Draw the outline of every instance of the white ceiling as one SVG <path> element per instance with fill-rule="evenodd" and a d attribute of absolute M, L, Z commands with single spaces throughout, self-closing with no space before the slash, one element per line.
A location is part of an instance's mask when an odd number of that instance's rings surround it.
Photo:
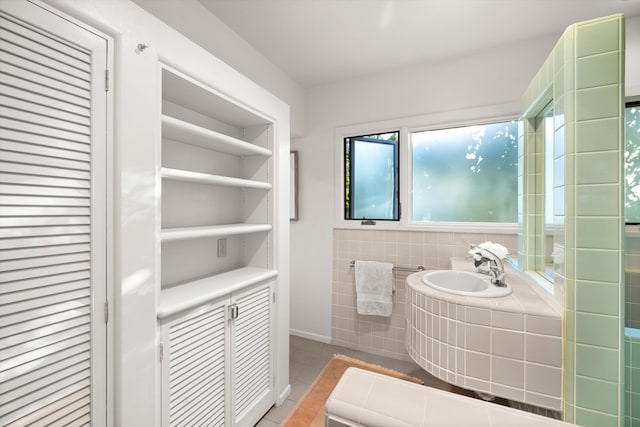
<path fill-rule="evenodd" d="M 198 0 L 208 9 L 273 63 L 304 87 L 311 86 L 420 63 L 445 60 L 519 41 L 553 35 L 559 36 L 571 23 L 615 13 L 624 13 L 627 17 L 640 15 L 640 0 Z"/>

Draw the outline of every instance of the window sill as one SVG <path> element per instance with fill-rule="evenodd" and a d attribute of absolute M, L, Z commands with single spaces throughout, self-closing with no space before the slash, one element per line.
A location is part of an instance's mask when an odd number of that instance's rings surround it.
<path fill-rule="evenodd" d="M 421 231 L 444 232 L 471 233 L 511 234 L 518 234 L 518 223 L 469 223 L 465 222 L 429 223 L 413 222 L 409 223 L 385 221 L 377 221 L 375 225 L 361 225 L 360 220 L 355 221 L 341 221 L 333 225 L 335 229 L 379 230 L 386 231 Z"/>

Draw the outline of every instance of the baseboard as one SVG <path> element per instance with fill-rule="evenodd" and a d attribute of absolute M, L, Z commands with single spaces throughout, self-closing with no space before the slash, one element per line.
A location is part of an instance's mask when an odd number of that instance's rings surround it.
<path fill-rule="evenodd" d="M 288 384 L 283 391 L 278 397 L 275 403 L 278 407 L 282 405 L 287 399 L 290 394 L 292 389 L 290 384 Z"/>
<path fill-rule="evenodd" d="M 328 337 L 316 334 L 298 330 L 294 329 L 290 329 L 290 334 L 296 336 L 316 341 L 322 342 L 327 344 L 331 344 L 331 337 Z"/>

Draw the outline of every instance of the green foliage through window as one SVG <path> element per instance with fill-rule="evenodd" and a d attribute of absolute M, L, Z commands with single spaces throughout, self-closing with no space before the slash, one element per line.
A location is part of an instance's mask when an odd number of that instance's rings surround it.
<path fill-rule="evenodd" d="M 509 122 L 436 130 L 413 132 L 411 136 L 412 162 L 412 217 L 414 221 L 469 222 L 493 222 L 514 223 L 517 219 L 518 124 L 514 121 Z"/>
<path fill-rule="evenodd" d="M 625 209 L 625 222 L 635 224 L 640 223 L 640 102 L 633 102 L 627 104 L 625 111 L 625 150 L 624 154 L 625 158 L 625 197 L 624 201 Z"/>

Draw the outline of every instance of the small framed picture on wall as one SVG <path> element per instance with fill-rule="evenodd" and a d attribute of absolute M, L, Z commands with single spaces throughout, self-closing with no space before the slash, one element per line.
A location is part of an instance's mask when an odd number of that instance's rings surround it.
<path fill-rule="evenodd" d="M 290 154 L 290 221 L 296 221 L 299 219 L 298 198 L 298 151 L 291 151 Z"/>

